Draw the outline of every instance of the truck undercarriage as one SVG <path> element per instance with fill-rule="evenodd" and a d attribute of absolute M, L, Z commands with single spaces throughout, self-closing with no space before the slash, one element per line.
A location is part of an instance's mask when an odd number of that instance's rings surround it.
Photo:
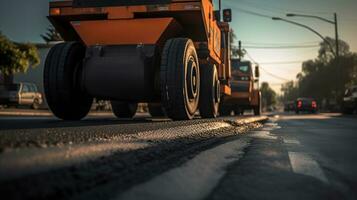
<path fill-rule="evenodd" d="M 216 19 L 211 0 L 157 0 L 153 1 L 137 0 L 133 1 L 113 0 L 96 1 L 92 0 L 66 1 L 51 2 L 49 19 L 67 42 L 59 44 L 52 48 L 46 60 L 44 77 L 45 93 L 51 109 L 56 116 L 62 119 L 81 119 L 88 113 L 92 97 L 111 100 L 114 112 L 119 117 L 132 117 L 135 113 L 136 103 L 141 102 L 149 102 L 164 114 L 173 119 L 192 119 L 199 108 L 202 117 L 217 117 L 221 95 L 230 95 L 230 88 L 228 82 L 230 75 L 229 24 Z"/>

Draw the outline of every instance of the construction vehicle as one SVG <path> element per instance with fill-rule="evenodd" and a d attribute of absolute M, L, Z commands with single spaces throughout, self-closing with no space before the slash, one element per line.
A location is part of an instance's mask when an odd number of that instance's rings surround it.
<path fill-rule="evenodd" d="M 49 52 L 46 60 L 44 74 L 44 83 L 45 93 L 49 107 L 57 118 L 68 120 L 79 120 L 86 116 L 89 111 L 94 98 L 110 100 L 115 115 L 120 118 L 131 118 L 135 114 L 138 102 L 149 102 L 149 110 L 156 116 L 165 114 L 175 120 L 192 119 L 199 109 L 202 118 L 212 118 L 217 116 L 221 95 L 230 95 L 231 90 L 229 85 L 230 73 L 230 32 L 229 23 L 232 17 L 230 9 L 215 11 L 212 0 L 71 0 L 50 2 L 49 14 L 48 18 L 66 42 L 55 45 Z"/>
<path fill-rule="evenodd" d="M 259 66 L 256 66 L 253 74 L 253 69 L 251 61 L 241 61 L 241 59 L 232 59 L 231 63 L 232 71 L 232 77 L 230 82 L 231 86 L 231 95 L 223 97 L 220 107 L 220 114 L 224 116 L 231 115 L 233 111 L 235 115 L 243 115 L 245 110 L 253 110 L 254 115 L 261 115 L 261 94 L 259 88 Z"/>

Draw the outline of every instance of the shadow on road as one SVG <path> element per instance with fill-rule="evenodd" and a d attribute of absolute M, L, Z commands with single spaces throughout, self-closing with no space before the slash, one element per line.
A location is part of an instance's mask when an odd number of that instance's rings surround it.
<path fill-rule="evenodd" d="M 49 128 L 61 128 L 70 127 L 99 126 L 108 125 L 127 124 L 150 123 L 157 122 L 161 122 L 168 121 L 168 119 L 154 119 L 146 117 L 140 117 L 132 119 L 125 119 L 105 118 L 101 117 L 95 118 L 88 118 L 84 120 L 78 121 L 65 121 L 54 118 L 36 117 L 0 117 L 0 130 L 9 130 L 26 129 Z"/>

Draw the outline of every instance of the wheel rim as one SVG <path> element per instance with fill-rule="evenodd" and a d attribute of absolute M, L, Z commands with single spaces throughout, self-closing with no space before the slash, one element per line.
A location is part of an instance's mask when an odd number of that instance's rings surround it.
<path fill-rule="evenodd" d="M 186 72 L 184 84 L 185 84 L 185 91 L 187 110 L 189 114 L 189 115 L 193 115 L 196 111 L 198 106 L 199 96 L 200 80 L 199 73 L 199 67 L 195 58 L 192 54 L 187 58 L 186 65 Z"/>
<path fill-rule="evenodd" d="M 198 68 L 193 57 L 191 56 L 189 59 L 187 67 L 186 81 L 187 87 L 187 93 L 190 101 L 194 101 L 196 98 L 198 94 L 199 81 L 198 74 Z"/>

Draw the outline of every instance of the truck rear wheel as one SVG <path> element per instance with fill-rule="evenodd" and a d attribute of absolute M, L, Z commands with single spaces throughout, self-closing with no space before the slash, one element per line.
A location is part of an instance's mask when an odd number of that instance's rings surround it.
<path fill-rule="evenodd" d="M 161 98 L 163 106 L 168 116 L 169 117 L 175 120 L 183 120 L 192 119 L 196 111 L 197 111 L 200 94 L 200 72 L 197 54 L 193 43 L 190 39 L 184 38 L 175 38 L 167 41 L 162 54 L 160 79 L 161 91 Z"/>
<path fill-rule="evenodd" d="M 136 113 L 138 105 L 137 103 L 131 103 L 116 101 L 111 101 L 112 109 L 114 115 L 118 118 L 133 118 Z"/>
<path fill-rule="evenodd" d="M 219 106 L 220 100 L 220 83 L 219 81 L 216 67 L 213 65 L 207 65 L 201 67 L 201 91 L 200 89 L 201 94 L 199 104 L 199 106 L 201 117 L 206 118 L 213 118 L 217 117 L 218 113 Z"/>
<path fill-rule="evenodd" d="M 253 108 L 254 114 L 256 116 L 262 115 L 261 114 L 261 96 L 259 95 L 258 105 Z"/>
<path fill-rule="evenodd" d="M 162 104 L 153 103 L 149 103 L 148 105 L 148 109 L 151 116 L 154 117 L 164 117 L 165 115 L 164 111 L 161 105 Z"/>
<path fill-rule="evenodd" d="M 77 79 L 78 73 L 81 69 L 82 63 L 85 53 L 85 48 L 80 42 L 69 42 L 58 44 L 51 48 L 47 56 L 44 68 L 44 88 L 47 101 L 49 107 L 55 116 L 64 120 L 79 120 L 86 116 L 90 110 L 93 99 L 82 91 L 77 83 L 78 77 Z"/>

